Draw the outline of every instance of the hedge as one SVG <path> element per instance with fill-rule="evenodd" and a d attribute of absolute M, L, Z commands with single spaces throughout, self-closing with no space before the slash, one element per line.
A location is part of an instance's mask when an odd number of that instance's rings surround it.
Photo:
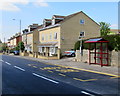
<path fill-rule="evenodd" d="M 104 39 L 109 41 L 108 46 L 108 48 L 111 52 L 112 50 L 119 51 L 120 51 L 120 34 L 115 34 L 117 35 L 109 35 L 101 37 L 98 38 L 104 38 Z M 83 40 L 82 47 L 82 49 L 88 49 L 89 48 L 89 44 L 87 43 L 83 43 L 89 39 L 85 39 L 87 40 Z M 79 50 L 80 48 L 80 41 L 77 41 L 74 46 L 74 50 Z M 94 44 L 91 44 L 91 49 L 94 49 Z"/>

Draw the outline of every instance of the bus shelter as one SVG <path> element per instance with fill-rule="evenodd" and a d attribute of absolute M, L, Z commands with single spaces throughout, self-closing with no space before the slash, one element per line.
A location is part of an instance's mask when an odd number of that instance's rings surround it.
<path fill-rule="evenodd" d="M 98 64 L 102 66 L 108 66 L 109 64 L 109 60 L 108 45 L 109 41 L 106 40 L 102 38 L 97 38 L 93 39 L 90 39 L 86 41 L 85 42 L 85 43 L 89 43 L 89 64 Z"/>

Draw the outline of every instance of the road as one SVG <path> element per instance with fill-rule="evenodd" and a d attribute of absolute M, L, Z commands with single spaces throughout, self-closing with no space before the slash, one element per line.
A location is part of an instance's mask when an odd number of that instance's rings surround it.
<path fill-rule="evenodd" d="M 61 94 L 62 95 L 72 94 L 81 96 L 85 95 L 86 96 L 96 96 L 99 94 L 104 95 L 106 94 L 111 95 L 115 95 L 117 96 L 118 92 L 118 82 L 119 78 L 112 76 L 100 74 L 93 73 L 75 69 L 55 65 L 51 64 L 34 61 L 29 60 L 16 57 L 12 56 L 2 55 L 2 57 L 0 61 L 2 65 L 2 93 L 3 95 L 8 94 L 12 94 L 12 96 L 16 95 L 14 94 L 21 94 L 21 96 L 25 95 L 25 94 L 30 96 L 31 93 L 32 95 L 33 96 L 37 95 L 39 96 L 42 94 L 52 94 L 56 95 Z"/>

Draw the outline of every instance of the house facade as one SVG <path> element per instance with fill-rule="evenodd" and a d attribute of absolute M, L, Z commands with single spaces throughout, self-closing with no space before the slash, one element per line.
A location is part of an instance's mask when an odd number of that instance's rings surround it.
<path fill-rule="evenodd" d="M 13 49 L 13 48 L 17 47 L 18 43 L 22 41 L 22 38 L 21 33 L 16 33 L 15 35 L 11 37 L 8 41 L 9 41 L 9 49 Z"/>
<path fill-rule="evenodd" d="M 36 57 L 36 55 L 38 52 L 38 46 L 37 48 L 39 41 L 39 35 L 38 28 L 39 30 L 42 26 L 43 25 L 34 24 L 29 26 L 28 25 L 28 29 L 24 29 L 23 31 L 22 38 L 22 43 L 23 41 L 25 48 L 25 52 L 28 54 L 25 54 L 33 57 Z"/>
<path fill-rule="evenodd" d="M 43 29 L 42 27 L 39 31 L 39 42 L 40 42 L 38 46 L 38 51 L 40 55 L 45 56 L 51 57 L 54 56 L 58 55 L 58 53 L 59 51 L 59 54 L 64 55 L 64 51 L 74 49 L 74 44 L 79 40 L 82 38 L 83 39 L 87 39 L 93 37 L 99 37 L 100 35 L 100 28 L 99 24 L 98 24 L 92 19 L 83 12 L 82 11 L 66 16 L 53 15 L 52 18 L 53 19 L 44 19 L 43 22 Z"/>
<path fill-rule="evenodd" d="M 40 25 L 36 24 L 32 24 L 34 25 L 30 25 L 29 24 L 28 29 L 24 29 L 23 31 L 22 38 L 22 42 L 24 43 L 25 49 L 26 51 L 31 53 L 32 51 L 33 53 L 33 36 L 34 30 Z"/>

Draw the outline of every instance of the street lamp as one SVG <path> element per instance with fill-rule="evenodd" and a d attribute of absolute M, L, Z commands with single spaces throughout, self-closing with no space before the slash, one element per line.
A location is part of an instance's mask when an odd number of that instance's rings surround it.
<path fill-rule="evenodd" d="M 81 60 L 82 61 L 83 52 L 82 47 L 82 41 L 84 40 L 82 40 L 84 37 L 84 32 L 80 32 L 80 37 L 79 38 L 80 44 L 80 48 Z"/>
<path fill-rule="evenodd" d="M 20 33 L 21 35 L 21 18 L 19 21 L 19 25 Z M 12 20 L 17 20 L 15 19 L 14 19 Z M 18 49 L 21 50 L 21 48 Z"/>
<path fill-rule="evenodd" d="M 21 34 L 21 18 L 19 21 L 19 26 L 20 32 Z M 15 20 L 17 19 L 12 19 Z"/>

